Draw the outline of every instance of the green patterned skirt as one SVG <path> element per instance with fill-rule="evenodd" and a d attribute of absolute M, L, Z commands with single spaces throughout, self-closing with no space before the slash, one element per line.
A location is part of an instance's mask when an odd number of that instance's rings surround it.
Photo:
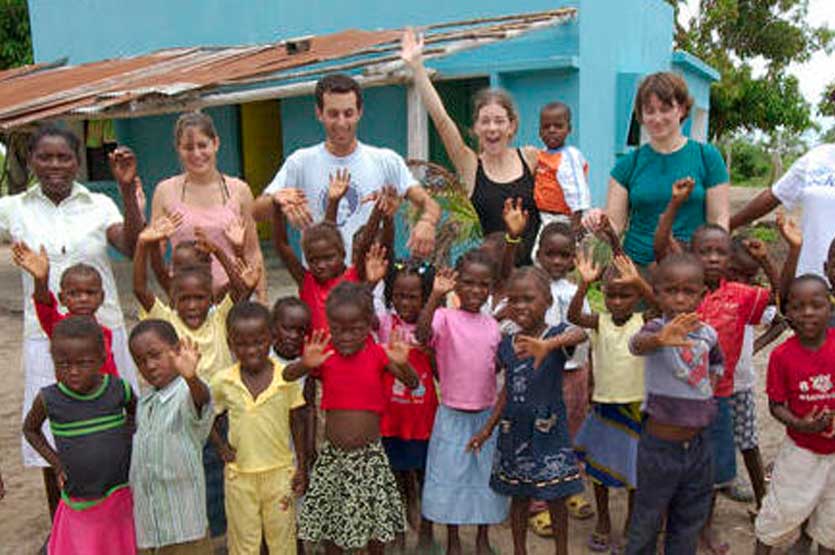
<path fill-rule="evenodd" d="M 381 443 L 377 441 L 364 447 L 349 451 L 342 450 L 326 442 L 318 455 L 300 513 L 298 534 L 301 539 L 312 542 L 329 541 L 344 549 L 362 549 L 371 541 L 386 543 L 394 540 L 395 534 L 406 531 L 404 510 L 397 486 Z"/>

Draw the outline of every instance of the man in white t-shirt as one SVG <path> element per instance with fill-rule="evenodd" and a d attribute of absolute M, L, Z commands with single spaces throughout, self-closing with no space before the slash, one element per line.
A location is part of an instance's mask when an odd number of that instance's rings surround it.
<path fill-rule="evenodd" d="M 812 149 L 794 163 L 786 173 L 770 188 L 762 192 L 731 218 L 730 226 L 732 230 L 763 216 L 781 204 L 790 211 L 799 205 L 802 209 L 801 225 L 803 236 L 803 241 L 796 274 L 813 273 L 825 277 L 823 267 L 826 260 L 829 246 L 835 235 L 835 144 L 823 144 Z"/>
<path fill-rule="evenodd" d="M 275 204 L 281 205 L 290 224 L 298 228 L 307 223 L 324 219 L 328 196 L 329 176 L 339 169 L 347 169 L 351 176 L 350 186 L 340 202 L 337 221 L 345 242 L 347 258 L 351 256 L 353 234 L 368 220 L 374 202 L 363 202 L 387 185 L 391 185 L 419 209 L 421 216 L 413 228 L 408 245 L 415 256 L 428 256 L 434 249 L 435 227 L 440 217 L 440 208 L 423 187 L 416 182 L 401 156 L 389 149 L 375 147 L 358 142 L 356 133 L 363 110 L 361 89 L 355 80 L 345 74 L 333 74 L 320 79 L 315 88 L 316 114 L 326 133 L 326 142 L 298 150 L 288 157 L 275 177 L 255 203 L 254 211 L 256 219 L 262 221 L 270 218 Z"/>

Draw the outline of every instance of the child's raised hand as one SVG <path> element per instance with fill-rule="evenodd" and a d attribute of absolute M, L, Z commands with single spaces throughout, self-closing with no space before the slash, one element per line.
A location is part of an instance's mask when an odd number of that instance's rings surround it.
<path fill-rule="evenodd" d="M 219 248 L 215 242 L 210 239 L 202 227 L 194 227 L 194 233 L 197 249 L 209 255 L 216 253 Z"/>
<path fill-rule="evenodd" d="M 129 148 L 125 146 L 118 146 L 116 149 L 108 154 L 108 161 L 111 172 L 116 181 L 121 185 L 125 185 L 134 184 L 137 178 L 137 161 L 134 152 Z"/>
<path fill-rule="evenodd" d="M 15 242 L 12 247 L 12 255 L 14 264 L 31 274 L 35 280 L 47 280 L 49 273 L 49 260 L 47 254 L 42 244 L 38 252 L 31 250 L 27 244 L 22 242 Z"/>
<path fill-rule="evenodd" d="M 438 295 L 445 295 L 450 292 L 455 288 L 457 277 L 457 272 L 450 268 L 442 268 L 436 272 L 433 283 L 432 293 Z"/>
<path fill-rule="evenodd" d="M 282 188 L 272 194 L 274 204 L 278 205 L 292 227 L 297 229 L 301 229 L 312 223 L 313 219 L 304 193 L 302 190 L 294 188 Z"/>
<path fill-rule="evenodd" d="M 406 28 L 401 39 L 401 46 L 400 57 L 407 65 L 414 66 L 421 62 L 424 43 L 423 36 L 417 33 L 411 28 Z"/>
<path fill-rule="evenodd" d="M 402 329 L 395 329 L 390 336 L 388 344 L 384 348 L 387 355 L 391 362 L 397 365 L 407 365 L 409 353 L 411 348 L 406 335 Z"/>
<path fill-rule="evenodd" d="M 694 179 L 691 177 L 685 177 L 674 182 L 672 186 L 672 201 L 677 204 L 682 204 L 688 199 L 694 187 L 695 183 Z"/>
<path fill-rule="evenodd" d="M 239 215 L 231 221 L 224 231 L 224 234 L 229 241 L 233 248 L 234 252 L 239 253 L 243 252 L 246 229 L 242 219 Z"/>
<path fill-rule="evenodd" d="M 528 211 L 523 208 L 523 203 L 522 198 L 518 197 L 514 199 L 509 198 L 505 200 L 503 211 L 503 219 L 508 235 L 514 238 L 518 238 L 523 233 L 528 221 Z"/>
<path fill-rule="evenodd" d="M 233 263 L 235 270 L 244 286 L 249 290 L 255 289 L 258 283 L 260 276 L 260 264 L 250 264 L 244 259 L 240 258 L 236 258 Z"/>
<path fill-rule="evenodd" d="M 386 258 L 386 248 L 380 244 L 375 242 L 370 248 L 365 259 L 365 278 L 368 283 L 376 284 L 385 277 L 388 267 L 388 261 Z"/>
<path fill-rule="evenodd" d="M 351 176 L 350 172 L 346 167 L 341 169 L 337 169 L 335 173 L 330 174 L 329 178 L 328 199 L 331 200 L 339 200 L 344 196 L 351 182 Z"/>
<path fill-rule="evenodd" d="M 183 214 L 179 212 L 174 212 L 163 215 L 152 222 L 151 225 L 145 227 L 139 235 L 139 240 L 145 243 L 153 243 L 158 242 L 164 239 L 168 239 L 182 224 L 183 220 Z"/>
<path fill-rule="evenodd" d="M 764 242 L 758 239 L 751 238 L 743 241 L 743 245 L 752 257 L 756 260 L 761 262 L 768 259 L 768 251 Z"/>
<path fill-rule="evenodd" d="M 385 218 L 393 218 L 400 206 L 401 198 L 395 188 L 390 185 L 385 185 L 382 189 L 381 193 L 377 197 L 376 203 L 378 208 L 382 213 Z"/>
<path fill-rule="evenodd" d="M 575 265 L 583 281 L 587 284 L 593 283 L 600 277 L 602 270 L 594 261 L 592 257 L 588 255 L 581 249 L 577 251 L 575 258 Z"/>
<path fill-rule="evenodd" d="M 623 254 L 613 258 L 613 263 L 620 276 L 618 280 L 628 283 L 636 283 L 641 280 L 641 276 L 633 262 L 627 255 Z"/>
<path fill-rule="evenodd" d="M 677 314 L 671 321 L 664 325 L 658 335 L 658 339 L 662 345 L 672 347 L 691 347 L 694 342 L 686 338 L 688 334 L 698 329 L 701 324 L 698 314 L 694 313 Z"/>
<path fill-rule="evenodd" d="M 333 350 L 329 348 L 329 343 L 331 338 L 329 333 L 322 329 L 317 329 L 312 332 L 309 338 L 306 339 L 301 360 L 302 365 L 308 369 L 313 369 L 319 367 L 329 358 L 333 355 Z"/>
<path fill-rule="evenodd" d="M 513 345 L 515 352 L 519 358 L 534 358 L 534 368 L 538 368 L 542 362 L 548 355 L 552 348 L 547 340 L 520 334 L 516 336 Z"/>
<path fill-rule="evenodd" d="M 184 379 L 189 380 L 197 376 L 197 368 L 201 355 L 195 342 L 191 339 L 187 337 L 182 337 L 179 342 L 174 357 L 174 366 L 177 371 Z"/>
<path fill-rule="evenodd" d="M 803 240 L 801 231 L 793 219 L 790 218 L 781 210 L 777 212 L 776 221 L 779 232 L 788 245 L 796 249 L 800 248 Z"/>

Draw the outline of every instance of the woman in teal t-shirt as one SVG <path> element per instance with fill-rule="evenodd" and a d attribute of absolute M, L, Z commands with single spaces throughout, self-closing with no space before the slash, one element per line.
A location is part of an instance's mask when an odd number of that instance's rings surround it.
<path fill-rule="evenodd" d="M 592 231 L 598 231 L 602 225 L 602 215 L 606 215 L 618 234 L 626 230 L 623 249 L 638 265 L 645 266 L 653 262 L 653 237 L 659 218 L 670 200 L 672 185 L 676 180 L 689 176 L 695 180 L 695 186 L 688 200 L 678 212 L 673 229 L 674 237 L 688 242 L 693 231 L 706 222 L 717 223 L 727 228 L 729 221 L 729 195 L 728 173 L 721 155 L 714 146 L 689 139 L 682 134 L 681 124 L 687 117 L 693 102 L 683 78 L 667 71 L 650 75 L 643 80 L 638 90 L 636 106 L 638 120 L 649 135 L 650 141 L 619 159 L 611 173 L 605 210 L 595 209 L 588 211 L 583 223 Z"/>

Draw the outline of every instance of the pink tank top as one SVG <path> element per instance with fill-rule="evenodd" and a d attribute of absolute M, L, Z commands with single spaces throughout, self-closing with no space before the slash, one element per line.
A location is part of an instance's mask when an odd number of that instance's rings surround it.
<path fill-rule="evenodd" d="M 170 212 L 180 212 L 183 216 L 182 226 L 170 237 L 172 248 L 181 242 L 195 239 L 194 228 L 202 228 L 209 239 L 225 251 L 230 258 L 235 259 L 234 248 L 225 235 L 225 229 L 239 216 L 232 206 L 230 195 L 225 179 L 221 176 L 221 190 L 224 200 L 223 204 L 210 207 L 197 207 L 188 205 L 184 202 L 185 190 L 185 179 L 183 180 L 181 198 L 170 206 Z M 228 283 L 228 276 L 216 258 L 212 256 L 211 269 L 214 290 L 216 291 Z"/>

